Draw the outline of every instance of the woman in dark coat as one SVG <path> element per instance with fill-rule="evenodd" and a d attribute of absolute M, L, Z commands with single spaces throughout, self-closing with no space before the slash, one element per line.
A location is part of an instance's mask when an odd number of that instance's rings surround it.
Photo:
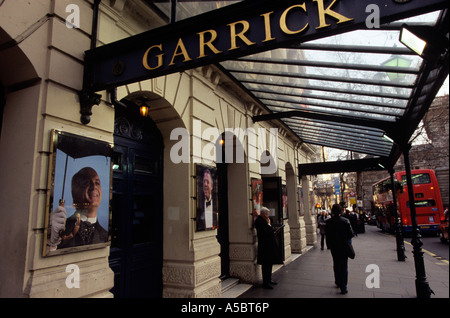
<path fill-rule="evenodd" d="M 277 284 L 271 280 L 272 269 L 272 265 L 276 262 L 276 255 L 277 247 L 274 234 L 274 230 L 270 223 L 269 214 L 269 209 L 265 207 L 261 207 L 260 214 L 255 221 L 255 227 L 257 231 L 258 241 L 258 246 L 257 263 L 262 265 L 263 288 L 269 289 L 273 289 L 272 285 Z"/>

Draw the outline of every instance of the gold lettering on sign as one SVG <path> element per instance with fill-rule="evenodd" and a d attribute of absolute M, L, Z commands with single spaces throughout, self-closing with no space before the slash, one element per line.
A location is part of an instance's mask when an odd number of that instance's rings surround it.
<path fill-rule="evenodd" d="M 185 46 L 184 43 L 180 37 L 179 39 L 170 63 L 169 66 L 174 65 L 175 63 L 174 61 L 175 57 L 182 55 L 183 55 L 184 59 L 183 62 L 191 61 L 192 60 L 189 56 Z M 179 50 L 180 48 L 180 52 L 178 52 Z"/>
<path fill-rule="evenodd" d="M 338 23 L 341 23 L 353 20 L 353 18 L 348 18 L 332 10 L 331 8 L 335 3 L 338 0 L 333 0 L 333 1 L 325 10 L 323 0 L 314 0 L 312 1 L 317 2 L 318 8 L 318 13 L 320 24 L 316 29 L 318 29 L 330 26 L 330 24 L 327 24 L 325 19 L 325 15 L 328 15 L 338 20 L 337 24 Z"/>
<path fill-rule="evenodd" d="M 250 41 L 245 35 L 246 32 L 250 29 L 250 25 L 248 21 L 244 20 L 243 20 L 232 23 L 227 25 L 230 27 L 230 34 L 231 46 L 229 50 L 232 50 L 240 48 L 237 46 L 236 39 L 238 37 L 246 44 L 249 46 L 252 45 L 257 44 L 255 43 Z M 243 30 L 239 33 L 236 33 L 236 26 L 237 24 L 241 24 L 243 26 Z"/>
<path fill-rule="evenodd" d="M 162 51 L 162 44 L 158 44 L 160 45 L 155 45 L 150 47 L 145 53 L 143 57 L 143 65 L 146 69 L 150 70 L 154 70 L 162 66 L 163 64 L 163 59 L 164 53 L 163 53 L 156 55 L 157 59 L 157 64 L 155 67 L 151 67 L 148 63 L 148 56 L 150 51 L 155 48 L 159 49 L 159 51 Z"/>
<path fill-rule="evenodd" d="M 292 9 L 297 8 L 302 8 L 305 12 L 306 14 L 306 6 L 304 2 L 302 5 L 294 5 L 286 9 L 283 13 L 280 18 L 280 27 L 283 32 L 287 34 L 295 34 L 300 33 L 303 31 L 308 27 L 309 23 L 306 24 L 302 29 L 293 31 L 294 30 L 291 30 L 287 27 L 286 20 L 288 14 Z"/>
<path fill-rule="evenodd" d="M 265 39 L 261 42 L 265 42 L 269 41 L 274 40 L 277 38 L 273 38 L 271 33 L 270 16 L 270 15 L 275 12 L 273 11 L 260 15 L 264 17 L 265 35 Z"/>
<path fill-rule="evenodd" d="M 217 33 L 216 31 L 211 29 L 212 30 L 208 30 L 197 33 L 199 36 L 199 48 L 200 54 L 198 58 L 206 57 L 205 50 L 205 45 L 215 54 L 223 53 L 215 47 L 212 43 L 217 37 Z M 210 40 L 206 42 L 205 43 L 205 38 L 204 34 L 206 33 L 210 33 L 211 35 Z"/>
<path fill-rule="evenodd" d="M 278 11 L 272 11 L 261 14 L 257 20 L 255 16 L 251 21 L 256 25 L 250 25 L 250 22 L 246 20 L 237 21 L 227 24 L 229 33 L 225 30 L 224 32 L 219 34 L 217 30 L 211 29 L 204 30 L 197 33 L 198 43 L 191 43 L 190 48 L 194 45 L 198 45 L 198 57 L 194 57 L 196 60 L 202 58 L 223 53 L 218 47 L 225 51 L 229 51 L 243 48 L 245 46 L 260 45 L 265 42 L 278 40 L 272 33 L 281 34 L 281 32 L 288 36 L 297 35 L 305 32 L 311 26 L 307 19 L 309 13 L 305 1 L 301 4 L 297 4 Z M 162 67 L 172 66 L 176 65 L 175 60 L 178 59 L 183 63 L 193 61 L 189 54 L 193 56 L 197 54 L 196 52 L 188 52 L 182 38 L 179 38 L 177 43 L 173 52 L 168 52 L 166 45 L 162 43 L 151 46 L 145 51 L 142 61 L 143 67 L 148 70 L 152 71 Z M 324 0 L 313 0 L 317 5 L 317 12 L 319 24 L 315 29 L 330 27 L 326 20 L 328 17 L 336 20 L 338 24 L 354 20 L 353 18 L 349 18 L 333 10 L 332 8 L 338 0 L 333 0 L 325 9 Z M 219 36 L 224 37 L 229 37 L 229 48 L 219 46 L 228 42 L 218 41 Z M 250 35 L 257 37 L 265 38 L 262 40 L 258 40 L 258 44 L 250 39 Z M 164 65 L 168 60 L 163 58 L 167 54 L 172 54 L 169 65 Z M 279 13 L 281 13 L 280 17 L 278 21 L 272 21 Z M 295 12 L 297 16 L 292 16 L 288 25 L 289 16 Z M 238 46 L 238 38 L 241 42 L 242 46 Z M 298 14 L 305 15 L 305 18 L 299 17 Z M 223 30 L 224 26 L 221 26 L 219 30 Z M 251 26 L 254 33 L 250 32 Z"/>

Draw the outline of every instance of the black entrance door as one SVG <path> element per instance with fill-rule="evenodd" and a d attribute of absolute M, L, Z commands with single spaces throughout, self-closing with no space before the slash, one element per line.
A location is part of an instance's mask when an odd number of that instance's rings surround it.
<path fill-rule="evenodd" d="M 283 223 L 283 213 L 282 182 L 281 177 L 263 177 L 263 198 L 264 206 L 270 209 L 273 214 L 270 216 L 272 225 L 276 229 L 282 227 Z M 277 257 L 277 264 L 282 264 L 284 259 L 284 230 L 282 229 L 274 236 L 278 246 Z"/>
<path fill-rule="evenodd" d="M 149 119 L 130 116 L 126 117 L 116 111 L 116 116 L 114 144 L 113 181 L 112 216 L 112 240 L 110 256 L 110 265 L 115 274 L 114 288 L 111 290 L 116 297 L 161 297 L 162 291 L 162 224 L 163 180 L 162 176 L 163 166 L 163 145 L 161 137 L 153 122 Z"/>
<path fill-rule="evenodd" d="M 228 164 L 222 163 L 217 165 L 218 189 L 219 210 L 218 219 L 218 227 L 217 238 L 220 245 L 221 269 L 221 274 L 220 278 L 224 279 L 230 276 L 229 267 L 230 260 L 229 253 L 229 242 L 228 199 L 228 185 L 227 170 Z"/>

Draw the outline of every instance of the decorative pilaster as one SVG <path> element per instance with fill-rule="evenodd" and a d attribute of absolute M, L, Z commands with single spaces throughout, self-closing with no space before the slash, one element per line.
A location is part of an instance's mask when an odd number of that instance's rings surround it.
<path fill-rule="evenodd" d="M 293 226 L 290 226 L 291 246 L 291 252 L 301 254 L 305 252 L 307 244 L 306 241 L 306 229 L 304 220 L 303 216 L 298 218 L 298 223 Z"/>
<path fill-rule="evenodd" d="M 259 280 L 261 276 L 258 272 L 258 267 L 256 263 L 256 244 L 246 243 L 242 244 L 230 243 L 230 274 L 232 277 L 239 278 L 241 282 L 254 284 Z"/>
<path fill-rule="evenodd" d="M 165 262 L 163 266 L 163 298 L 216 298 L 221 296 L 221 287 L 219 278 L 220 274 L 220 258 L 217 256 L 190 264 L 192 263 Z"/>

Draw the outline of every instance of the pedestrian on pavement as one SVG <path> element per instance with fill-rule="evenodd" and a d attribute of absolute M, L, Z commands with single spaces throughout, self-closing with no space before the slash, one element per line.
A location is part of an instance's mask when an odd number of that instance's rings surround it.
<path fill-rule="evenodd" d="M 349 215 L 349 219 L 351 226 L 353 232 L 355 236 L 358 236 L 357 231 L 357 227 L 358 219 L 357 215 L 353 210 Z"/>
<path fill-rule="evenodd" d="M 348 268 L 348 249 L 349 241 L 353 236 L 353 234 L 349 220 L 341 216 L 342 210 L 340 204 L 333 204 L 331 212 L 332 216 L 326 222 L 326 243 L 331 252 L 333 260 L 333 267 L 336 285 L 341 289 L 341 294 L 347 294 Z"/>
<path fill-rule="evenodd" d="M 269 216 L 269 209 L 263 206 L 260 210 L 260 215 L 256 218 L 255 223 L 255 227 L 257 231 L 258 243 L 257 263 L 262 265 L 263 288 L 268 289 L 273 289 L 272 285 L 277 284 L 271 280 L 272 270 L 272 266 L 276 261 L 276 255 L 277 247 L 275 239 L 275 231 L 271 225 L 271 222 Z"/>
<path fill-rule="evenodd" d="M 328 215 L 326 211 L 322 211 L 319 216 L 318 219 L 318 224 L 319 230 L 321 237 L 321 250 L 324 250 L 324 246 L 325 234 L 326 236 L 325 230 L 326 220 L 328 219 Z"/>

